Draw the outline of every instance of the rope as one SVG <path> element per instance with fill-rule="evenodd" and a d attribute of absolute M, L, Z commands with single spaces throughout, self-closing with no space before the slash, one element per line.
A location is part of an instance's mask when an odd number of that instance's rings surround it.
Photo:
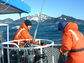
<path fill-rule="evenodd" d="M 43 0 L 42 3 L 39 15 L 40 16 L 38 22 L 36 29 L 34 33 L 34 39 L 33 42 L 35 40 L 37 35 L 39 24 L 41 20 L 41 16 L 42 12 L 44 6 L 45 0 Z"/>

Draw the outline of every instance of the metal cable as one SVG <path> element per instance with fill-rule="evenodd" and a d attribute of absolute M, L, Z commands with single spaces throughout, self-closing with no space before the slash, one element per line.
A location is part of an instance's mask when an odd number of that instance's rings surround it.
<path fill-rule="evenodd" d="M 44 6 L 45 0 L 43 0 L 42 3 L 39 15 L 39 19 L 37 23 L 38 23 L 36 29 L 34 33 L 34 39 L 33 42 L 35 40 L 37 35 L 39 24 L 41 20 L 41 16 L 42 12 Z"/>

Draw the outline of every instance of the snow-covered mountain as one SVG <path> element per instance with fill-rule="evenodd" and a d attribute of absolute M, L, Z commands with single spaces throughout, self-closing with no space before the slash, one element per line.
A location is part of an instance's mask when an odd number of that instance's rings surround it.
<path fill-rule="evenodd" d="M 38 22 L 39 21 L 43 22 L 48 19 L 49 19 L 53 18 L 44 14 L 34 14 L 36 15 L 28 16 L 29 21 L 30 20 L 33 21 L 37 21 Z"/>
<path fill-rule="evenodd" d="M 75 22 L 79 24 L 84 23 L 84 20 L 78 19 L 70 16 L 62 15 L 56 18 L 57 23 L 58 22 L 63 21 L 69 22 L 70 21 Z"/>
<path fill-rule="evenodd" d="M 34 14 L 36 15 L 31 15 L 27 16 L 28 21 L 29 20 L 33 22 L 46 22 L 44 21 L 48 22 L 46 21 L 51 21 L 55 18 L 45 15 L 46 14 Z M 17 23 L 15 22 L 20 23 L 24 22 L 24 21 L 26 18 L 27 17 L 23 17 L 23 18 L 17 20 L 11 23 Z"/>
<path fill-rule="evenodd" d="M 69 22 L 70 21 L 78 23 L 78 24 L 83 23 L 84 23 L 84 20 L 74 18 L 70 16 L 62 15 L 56 18 L 48 16 L 44 14 L 34 14 L 36 15 L 31 15 L 27 16 L 27 18 L 28 19 L 32 22 L 34 23 L 41 22 L 50 22 L 51 24 L 51 22 L 55 23 L 59 23 L 61 21 L 65 21 Z M 7 23 L 10 24 L 8 23 L 17 24 L 21 24 L 23 21 L 24 23 L 24 21 L 26 18 L 26 17 L 22 17 L 21 19 L 15 20 L 15 21 L 9 18 L 2 20 L 0 20 L 0 23 Z"/>
<path fill-rule="evenodd" d="M 8 18 L 7 18 L 3 20 L 0 20 L 0 23 L 6 23 L 4 24 L 8 23 L 9 24 L 13 22 L 15 20 Z"/>

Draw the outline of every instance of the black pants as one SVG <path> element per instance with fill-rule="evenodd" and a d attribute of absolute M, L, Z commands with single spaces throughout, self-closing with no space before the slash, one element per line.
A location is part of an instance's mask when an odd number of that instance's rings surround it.
<path fill-rule="evenodd" d="M 61 55 L 61 53 L 59 56 L 58 63 L 65 63 L 66 61 L 66 59 L 65 55 Z"/>

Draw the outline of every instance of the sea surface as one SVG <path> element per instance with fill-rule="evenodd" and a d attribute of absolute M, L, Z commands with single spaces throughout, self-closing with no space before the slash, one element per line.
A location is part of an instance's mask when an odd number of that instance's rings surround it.
<path fill-rule="evenodd" d="M 56 43 L 61 43 L 61 38 L 62 32 L 58 31 L 58 27 L 56 23 L 40 23 L 38 28 L 37 31 L 38 29 L 36 37 L 38 39 L 47 39 L 52 40 Z M 10 31 L 9 29 L 9 36 L 10 40 L 13 40 L 13 37 L 15 33 L 20 26 L 22 24 L 10 24 L 9 27 Z M 8 29 L 4 26 L 5 27 L 0 27 L 0 30 L 4 31 L 3 32 L 3 41 L 8 41 L 6 40 L 7 36 L 6 32 L 8 32 L 6 30 Z M 30 33 L 34 38 L 34 34 L 37 27 L 36 28 L 37 24 L 38 23 L 33 23 L 31 30 L 30 28 Z M 79 32 L 80 30 L 84 35 L 84 24 L 78 24 L 79 28 Z"/>

